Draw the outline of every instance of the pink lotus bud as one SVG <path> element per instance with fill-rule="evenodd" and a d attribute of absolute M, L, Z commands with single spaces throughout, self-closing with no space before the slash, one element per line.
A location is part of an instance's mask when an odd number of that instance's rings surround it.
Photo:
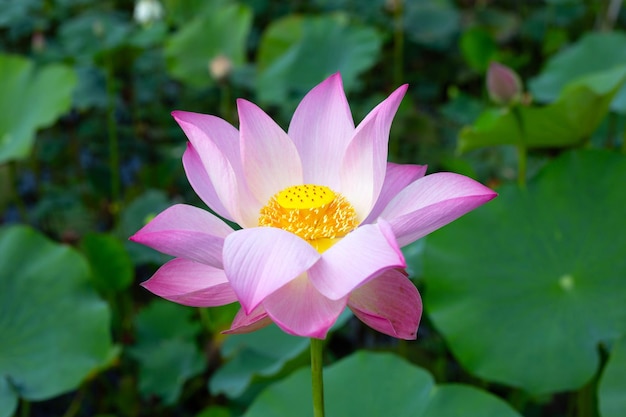
<path fill-rule="evenodd" d="M 521 80 L 517 73 L 508 67 L 493 61 L 489 67 L 487 74 L 486 83 L 489 96 L 496 104 L 507 105 L 520 101 L 522 95 L 523 89 Z"/>

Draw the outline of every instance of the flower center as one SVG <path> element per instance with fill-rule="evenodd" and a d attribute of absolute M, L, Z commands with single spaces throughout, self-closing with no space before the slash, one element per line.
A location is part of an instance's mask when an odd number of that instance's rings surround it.
<path fill-rule="evenodd" d="M 321 253 L 333 245 L 335 239 L 343 237 L 358 226 L 356 212 L 350 203 L 340 194 L 333 192 L 329 187 L 310 184 L 305 184 L 287 188 L 274 195 L 267 204 L 260 210 L 259 225 L 280 228 L 295 234 L 306 240 Z"/>

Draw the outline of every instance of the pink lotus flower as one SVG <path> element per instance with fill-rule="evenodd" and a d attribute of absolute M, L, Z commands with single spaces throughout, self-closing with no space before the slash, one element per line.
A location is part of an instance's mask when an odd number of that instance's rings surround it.
<path fill-rule="evenodd" d="M 406 265 L 400 248 L 443 226 L 496 196 L 494 192 L 469 178 L 451 173 L 438 173 L 425 176 L 426 166 L 387 164 L 387 148 L 390 126 L 407 86 L 400 87 L 381 103 L 355 128 L 339 74 L 335 74 L 311 90 L 298 106 L 286 134 L 261 108 L 245 100 L 238 100 L 240 131 L 216 116 L 177 111 L 172 114 L 190 140 L 182 160 L 190 183 L 202 200 L 220 216 L 240 225 L 241 230 L 234 230 L 218 217 L 202 209 L 182 204 L 174 205 L 158 215 L 130 239 L 176 257 L 163 266 L 143 285 L 157 295 L 180 304 L 203 307 L 239 302 L 242 306 L 227 333 L 250 332 L 273 322 L 287 333 L 322 339 L 347 305 L 362 322 L 383 333 L 405 339 L 415 339 L 422 310 L 420 294 L 402 270 Z"/>

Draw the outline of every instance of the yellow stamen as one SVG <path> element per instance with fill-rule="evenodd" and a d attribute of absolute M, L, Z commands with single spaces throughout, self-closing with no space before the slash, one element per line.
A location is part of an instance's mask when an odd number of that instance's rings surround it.
<path fill-rule="evenodd" d="M 334 192 L 326 186 L 306 184 L 297 186 L 291 186 L 281 191 L 272 197 L 266 206 L 260 210 L 259 225 L 280 228 L 295 234 L 308 241 L 321 253 L 330 247 L 334 242 L 356 228 L 358 224 L 356 213 L 351 204 L 340 194 Z"/>

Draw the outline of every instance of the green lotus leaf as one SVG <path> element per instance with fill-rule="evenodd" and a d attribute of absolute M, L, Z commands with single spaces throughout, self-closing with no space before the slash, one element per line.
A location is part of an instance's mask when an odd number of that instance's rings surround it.
<path fill-rule="evenodd" d="M 127 252 L 123 243 L 118 239 L 111 235 L 100 233 L 91 232 L 84 235 L 81 244 L 81 248 L 88 259 L 91 269 L 93 282 L 97 289 L 104 292 L 120 291 L 126 288 L 132 283 L 134 275 L 134 268 L 130 257 Z"/>
<path fill-rule="evenodd" d="M 436 385 L 431 375 L 425 371 L 392 354 L 360 351 L 326 368 L 324 376 L 325 396 L 327 416 L 349 416 L 372 417 L 386 416 L 403 417 L 453 417 L 461 415 L 465 417 L 521 417 L 513 409 L 497 397 L 473 387 L 463 385 L 449 384 Z M 296 415 L 304 417 L 312 416 L 311 382 L 310 369 L 303 368 L 285 379 L 270 386 L 260 394 L 244 417 L 263 417 L 267 416 L 284 417 Z"/>
<path fill-rule="evenodd" d="M 598 126 L 609 110 L 609 106 L 618 90 L 623 86 L 626 79 L 626 66 L 622 66 L 588 76 L 567 85 L 558 99 L 553 103 L 544 107 L 518 106 L 514 108 L 492 109 L 484 112 L 473 125 L 462 129 L 459 137 L 458 150 L 464 152 L 485 146 L 508 145 L 524 145 L 529 148 L 564 147 L 578 144 L 588 138 Z"/>
<path fill-rule="evenodd" d="M 245 63 L 246 46 L 248 34 L 252 23 L 252 12 L 248 7 L 234 4 L 229 4 L 221 7 L 206 7 L 204 11 L 192 20 L 186 23 L 166 41 L 165 52 L 168 68 L 173 77 L 194 87 L 204 87 L 212 85 L 214 82 L 209 69 L 210 64 L 214 59 L 222 57 L 228 60 L 234 69 Z"/>
<path fill-rule="evenodd" d="M 77 388 L 88 375 L 107 363 L 113 350 L 109 332 L 110 313 L 107 306 L 97 295 L 90 285 L 88 264 L 81 255 L 69 247 L 52 242 L 32 229 L 22 226 L 13 226 L 0 229 L 0 333 L 2 340 L 0 344 L 0 403 L 8 407 L 0 407 L 0 416 L 6 417 L 11 415 L 19 397 L 33 401 L 45 400 Z"/>
<path fill-rule="evenodd" d="M 156 396 L 162 400 L 164 404 L 174 404 L 181 395 L 184 383 L 189 379 L 201 373 L 206 367 L 206 361 L 195 340 L 200 330 L 200 323 L 190 321 L 195 309 L 160 300 L 155 300 L 135 317 L 135 324 L 137 329 L 136 344 L 128 351 L 139 362 L 139 390 L 144 397 Z"/>
<path fill-rule="evenodd" d="M 529 81 L 528 86 L 534 98 L 540 101 L 547 102 L 553 101 L 559 96 L 560 92 L 568 83 L 585 76 L 595 73 L 626 65 L 626 33 L 616 31 L 614 32 L 601 32 L 587 33 L 577 42 L 550 58 L 539 76 Z M 622 113 L 626 113 L 626 89 L 622 88 L 611 104 L 611 109 Z"/>
<path fill-rule="evenodd" d="M 621 417 L 626 409 L 626 345 L 626 337 L 623 337 L 613 345 L 610 357 L 606 365 L 599 383 L 598 397 L 599 407 L 601 417 Z"/>
<path fill-rule="evenodd" d="M 452 1 L 448 0 L 422 0 L 418 1 L 406 2 L 403 17 L 404 27 L 408 38 L 413 41 L 426 47 L 438 50 L 444 50 L 450 47 L 460 29 L 461 15 Z"/>
<path fill-rule="evenodd" d="M 358 83 L 357 77 L 376 63 L 382 44 L 382 36 L 374 28 L 350 22 L 346 16 L 341 14 L 333 14 L 314 17 L 310 16 L 290 16 L 274 21 L 263 34 L 259 45 L 257 87 L 259 99 L 267 103 L 282 104 L 289 99 L 300 98 L 321 80 L 340 70 L 346 91 L 354 90 Z"/>
<path fill-rule="evenodd" d="M 624 228 L 626 157 L 609 152 L 588 150 L 565 153 L 550 163 L 523 189 L 510 184 L 499 189 L 499 198 L 427 237 L 424 255 L 425 308 L 435 326 L 441 331 L 454 354 L 465 368 L 479 377 L 524 389 L 534 395 L 577 389 L 589 382 L 600 365 L 598 345 L 626 332 L 626 310 L 624 304 L 626 289 L 626 236 Z"/>
<path fill-rule="evenodd" d="M 38 129 L 49 126 L 70 108 L 72 92 L 77 82 L 77 77 L 73 69 L 59 64 L 52 64 L 36 68 L 32 61 L 18 56 L 0 55 L 0 109 L 0 164 L 12 160 L 21 160 L 29 156 L 35 139 L 35 134 Z"/>
<path fill-rule="evenodd" d="M 210 391 L 215 394 L 223 394 L 235 399 L 243 394 L 255 377 L 270 377 L 280 372 L 287 363 L 300 355 L 309 348 L 309 339 L 288 335 L 277 327 L 272 325 L 252 333 L 228 336 L 222 347 L 222 355 L 230 360 L 215 372 L 209 383 Z"/>
<path fill-rule="evenodd" d="M 300 363 L 304 352 L 308 350 L 309 342 L 307 338 L 298 337 L 286 334 L 276 326 L 272 325 L 252 333 L 229 336 L 223 344 L 221 354 L 229 360 L 214 373 L 209 384 L 210 391 L 215 394 L 223 394 L 235 399 L 240 396 L 258 379 L 266 381 L 288 371 Z M 340 329 L 353 315 L 347 308 L 339 317 L 331 329 L 333 331 Z"/>

